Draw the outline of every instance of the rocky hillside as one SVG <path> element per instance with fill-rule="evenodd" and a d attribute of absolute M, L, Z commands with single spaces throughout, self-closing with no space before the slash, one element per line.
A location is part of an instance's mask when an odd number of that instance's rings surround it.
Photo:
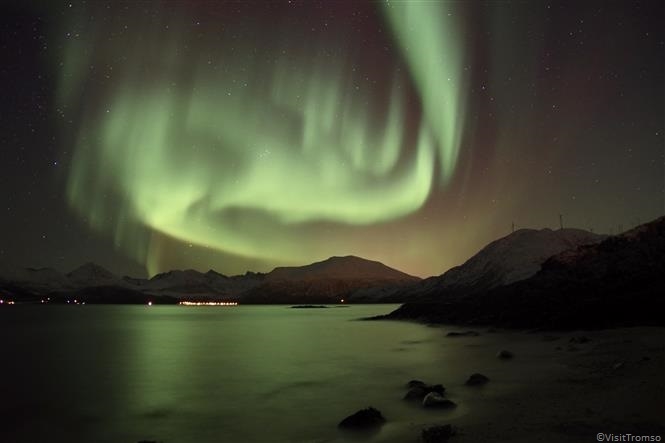
<path fill-rule="evenodd" d="M 665 309 L 665 216 L 617 236 L 608 237 L 600 243 L 568 249 L 546 260 L 539 272 L 529 278 L 463 297 L 443 297 L 439 300 L 420 303 L 408 303 L 389 315 L 388 318 L 416 319 L 424 321 L 469 324 L 491 324 L 514 327 L 545 328 L 599 328 L 636 325 L 665 325 L 662 313 Z"/>
<path fill-rule="evenodd" d="M 544 229 L 540 230 L 528 229 L 521 229 L 487 245 L 463 264 L 449 270 L 440 276 L 428 278 L 408 289 L 411 298 L 428 299 L 435 300 L 441 297 L 457 295 L 465 296 L 526 279 L 537 273 L 545 261 L 554 255 L 581 245 L 594 244 L 603 240 L 605 236 L 578 229 L 564 229 L 558 230 Z"/>

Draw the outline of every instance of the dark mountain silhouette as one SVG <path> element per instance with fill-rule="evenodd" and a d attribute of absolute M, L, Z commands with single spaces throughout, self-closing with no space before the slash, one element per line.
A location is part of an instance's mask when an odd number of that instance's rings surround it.
<path fill-rule="evenodd" d="M 401 286 L 420 280 L 380 263 L 352 256 L 342 257 L 332 257 L 323 261 L 300 267 L 280 267 L 267 274 L 248 272 L 242 275 L 226 276 L 213 270 L 204 273 L 194 270 L 174 270 L 159 274 L 149 279 L 126 277 L 119 278 L 99 265 L 88 263 L 65 275 L 51 269 L 37 270 L 15 270 L 1 273 L 0 288 L 23 299 L 51 296 L 56 302 L 70 299 L 85 300 L 90 303 L 104 303 L 115 302 L 112 296 L 115 290 L 119 300 L 142 302 L 164 296 L 163 302 L 171 302 L 172 298 L 223 299 L 251 303 L 337 302 L 342 298 L 351 297 L 356 290 Z"/>
<path fill-rule="evenodd" d="M 238 297 L 244 292 L 258 285 L 263 281 L 265 274 L 247 272 L 243 275 L 231 276 L 229 277 L 212 270 L 202 273 L 195 270 L 175 270 L 158 274 L 142 285 L 144 290 L 156 293 L 167 294 L 175 296 L 192 295 L 219 297 Z"/>
<path fill-rule="evenodd" d="M 520 229 L 487 245 L 463 264 L 452 268 L 440 276 L 427 278 L 414 286 L 404 289 L 410 293 L 408 298 L 401 296 L 402 299 L 435 299 L 442 296 L 461 295 L 468 295 L 529 278 L 540 270 L 543 263 L 550 257 L 561 252 L 581 245 L 597 243 L 607 237 L 579 229 L 543 230 Z"/>
<path fill-rule="evenodd" d="M 598 328 L 637 325 L 665 325 L 662 313 L 665 307 L 665 216 L 617 236 L 609 237 L 597 244 L 579 246 L 562 252 L 546 260 L 539 272 L 529 278 L 487 290 L 468 294 L 452 293 L 418 303 L 407 303 L 386 317 L 398 319 L 416 319 L 429 322 L 476 324 L 490 324 L 514 327 L 543 328 Z"/>
<path fill-rule="evenodd" d="M 323 261 L 300 267 L 283 267 L 277 268 L 266 275 L 263 283 L 244 294 L 242 300 L 246 303 L 298 303 L 302 302 L 321 303 L 334 303 L 343 300 L 354 301 L 354 294 L 360 290 L 401 287 L 416 282 L 420 279 L 389 267 L 379 262 L 367 260 L 356 256 L 346 256 L 344 257 L 332 257 Z"/>
<path fill-rule="evenodd" d="M 9 294 L 19 294 L 23 296 L 33 294 L 44 294 L 55 290 L 73 288 L 67 277 L 56 270 L 49 268 L 21 268 L 5 265 L 0 268 L 0 288 Z"/>
<path fill-rule="evenodd" d="M 351 255 L 342 257 L 334 256 L 322 261 L 303 266 L 295 267 L 279 267 L 270 272 L 266 276 L 266 280 L 270 281 L 289 280 L 294 280 L 303 281 L 325 279 L 354 280 L 374 280 L 419 281 L 420 279 L 389 267 L 377 261 L 372 261 Z"/>
<path fill-rule="evenodd" d="M 94 263 L 89 262 L 66 274 L 66 276 L 70 283 L 77 287 L 96 286 L 110 285 L 118 280 L 118 277 L 101 266 Z"/>

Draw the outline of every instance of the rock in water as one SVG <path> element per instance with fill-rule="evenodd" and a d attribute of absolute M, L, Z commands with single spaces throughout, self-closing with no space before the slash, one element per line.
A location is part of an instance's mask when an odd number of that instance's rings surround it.
<path fill-rule="evenodd" d="M 423 429 L 421 436 L 424 443 L 443 443 L 447 442 L 452 435 L 454 435 L 454 430 L 450 424 L 439 426 L 434 426 L 429 428 Z"/>
<path fill-rule="evenodd" d="M 425 383 L 423 381 L 417 380 L 410 380 L 407 384 L 407 386 L 408 388 L 423 387 L 425 386 Z"/>
<path fill-rule="evenodd" d="M 497 358 L 504 359 L 512 359 L 514 356 L 512 352 L 506 350 L 502 350 L 497 353 Z"/>
<path fill-rule="evenodd" d="M 424 386 L 417 386 L 419 387 L 414 387 L 408 390 L 404 397 L 405 400 L 413 400 L 422 401 L 422 400 L 428 392 L 426 390 Z"/>
<path fill-rule="evenodd" d="M 455 403 L 445 398 L 440 394 L 436 392 L 431 392 L 425 396 L 422 403 L 424 407 L 429 408 L 452 408 L 457 407 Z"/>
<path fill-rule="evenodd" d="M 482 374 L 478 373 L 474 373 L 469 377 L 465 383 L 465 385 L 470 386 L 475 386 L 482 385 L 486 384 L 489 380 L 490 379 L 486 376 Z"/>
<path fill-rule="evenodd" d="M 417 380 L 412 380 L 407 383 L 407 387 L 411 388 L 407 392 L 404 397 L 405 400 L 411 400 L 422 401 L 427 394 L 431 392 L 435 392 L 443 396 L 445 392 L 445 387 L 440 384 L 432 385 L 428 385 L 421 381 Z"/>
<path fill-rule="evenodd" d="M 337 426 L 341 428 L 355 430 L 365 430 L 381 426 L 386 420 L 378 410 L 370 406 L 366 409 L 360 410 L 342 420 Z"/>
<path fill-rule="evenodd" d="M 434 392 L 439 394 L 443 396 L 445 392 L 445 386 L 444 388 L 442 384 L 437 384 L 435 385 L 430 385 L 425 387 L 428 392 Z"/>

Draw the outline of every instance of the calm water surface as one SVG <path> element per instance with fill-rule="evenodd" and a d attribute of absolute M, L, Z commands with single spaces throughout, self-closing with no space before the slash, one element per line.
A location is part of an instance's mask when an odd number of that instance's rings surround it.
<path fill-rule="evenodd" d="M 283 306 L 197 307 L 126 306 L 16 306 L 0 309 L 0 332 L 2 339 L 2 361 L 0 365 L 0 442 L 135 442 L 148 439 L 163 442 L 315 442 L 344 441 L 348 438 L 335 427 L 342 418 L 370 404 L 380 409 L 392 424 L 432 420 L 431 413 L 401 402 L 406 381 L 415 377 L 438 383 L 452 378 L 464 380 L 455 348 L 446 348 L 442 330 L 404 322 L 362 322 L 356 318 L 390 312 L 395 305 L 355 305 L 347 308 L 293 309 Z M 390 439 L 391 426 L 386 426 L 371 441 Z M 461 407 L 454 414 L 465 413 Z"/>

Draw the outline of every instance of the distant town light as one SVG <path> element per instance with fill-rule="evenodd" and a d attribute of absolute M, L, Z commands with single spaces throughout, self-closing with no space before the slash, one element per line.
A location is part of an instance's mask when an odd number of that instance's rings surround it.
<path fill-rule="evenodd" d="M 186 306 L 237 306 L 239 302 L 225 302 L 203 301 L 181 301 L 180 300 L 179 305 Z"/>

